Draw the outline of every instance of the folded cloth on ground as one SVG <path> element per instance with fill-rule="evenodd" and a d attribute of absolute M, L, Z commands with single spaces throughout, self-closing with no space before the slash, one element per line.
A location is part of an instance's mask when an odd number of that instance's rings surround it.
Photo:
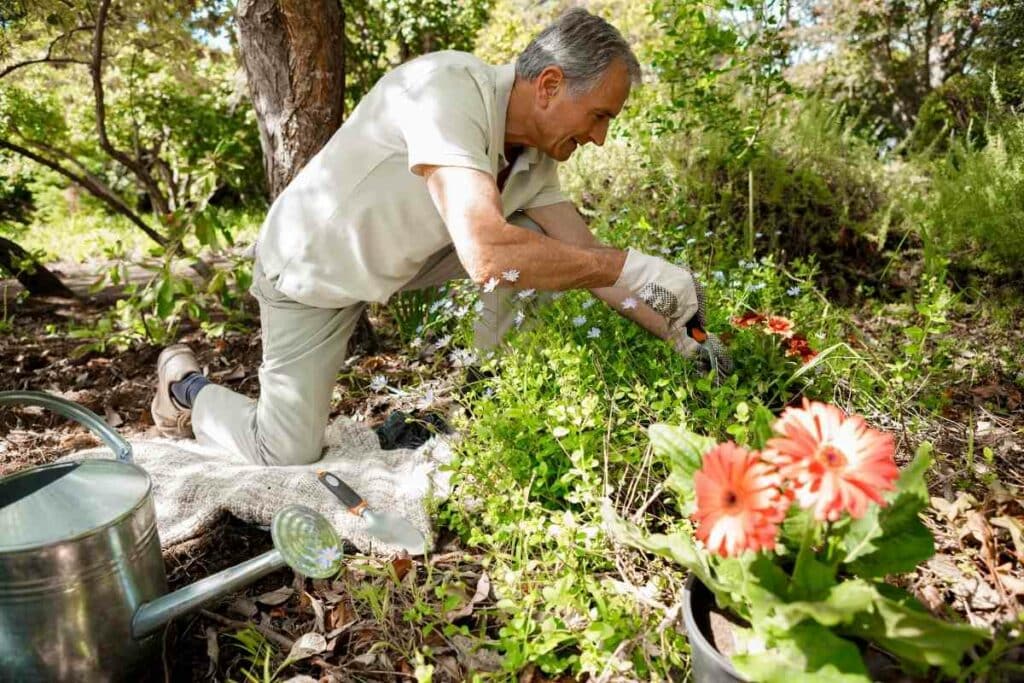
<path fill-rule="evenodd" d="M 391 511 L 406 518 L 425 535 L 428 548 L 432 546 L 432 529 L 427 509 L 430 499 L 443 499 L 449 492 L 449 473 L 441 468 L 451 460 L 451 437 L 435 437 L 416 449 L 382 450 L 376 434 L 366 425 L 341 416 L 328 425 L 325 436 L 325 451 L 322 460 L 309 465 L 283 467 L 255 465 L 238 455 L 189 440 L 156 439 L 132 442 L 134 461 L 151 475 L 161 546 L 166 550 L 205 533 L 227 512 L 253 525 L 269 525 L 276 511 L 290 504 L 302 504 L 324 515 L 342 537 L 364 553 L 391 554 L 400 550 L 366 535 L 366 521 L 351 514 L 330 491 L 317 481 L 316 472 L 328 469 L 362 495 L 372 508 Z M 110 458 L 109 448 L 94 448 L 75 453 L 64 459 Z"/>

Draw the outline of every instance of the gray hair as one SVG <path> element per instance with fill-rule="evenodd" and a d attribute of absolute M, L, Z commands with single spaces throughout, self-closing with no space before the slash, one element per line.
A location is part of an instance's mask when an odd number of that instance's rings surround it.
<path fill-rule="evenodd" d="M 632 83 L 640 82 L 640 65 L 634 53 L 619 31 L 605 20 L 590 13 L 585 9 L 577 7 L 565 12 L 537 36 L 518 57 L 515 67 L 516 76 L 527 81 L 534 81 L 545 68 L 553 65 L 559 67 L 565 75 L 569 94 L 575 96 L 587 92 L 597 85 L 607 68 L 616 60 L 621 60 L 627 67 Z"/>

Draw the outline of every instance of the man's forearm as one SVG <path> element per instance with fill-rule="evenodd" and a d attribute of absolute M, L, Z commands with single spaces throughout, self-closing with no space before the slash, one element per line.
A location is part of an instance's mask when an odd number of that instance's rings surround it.
<path fill-rule="evenodd" d="M 503 226 L 494 226 L 486 245 L 482 245 L 475 254 L 459 255 L 470 262 L 464 264 L 476 282 L 486 286 L 488 282 L 524 289 L 537 289 L 551 291 L 578 289 L 607 288 L 614 284 L 621 273 L 627 252 L 609 247 L 573 245 L 504 222 Z"/>
<path fill-rule="evenodd" d="M 653 310 L 625 289 L 613 287 L 591 289 L 592 294 L 603 301 L 619 314 L 637 324 L 659 338 L 664 339 L 668 338 L 669 330 L 666 318 Z M 628 299 L 632 299 L 628 304 L 623 305 Z"/>

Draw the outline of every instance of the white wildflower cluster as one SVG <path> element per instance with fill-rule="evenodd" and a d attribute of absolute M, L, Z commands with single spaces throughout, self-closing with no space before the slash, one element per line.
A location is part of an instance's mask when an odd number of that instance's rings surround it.
<path fill-rule="evenodd" d="M 591 327 L 587 333 L 588 338 L 596 338 L 600 337 L 601 333 L 600 328 L 596 327 Z"/>
<path fill-rule="evenodd" d="M 530 299 L 536 294 L 536 289 L 524 289 L 518 292 L 516 296 L 517 300 L 525 301 Z"/>
<path fill-rule="evenodd" d="M 802 290 L 799 286 L 795 285 L 787 289 L 786 293 L 790 296 L 796 297 L 800 295 Z"/>
<path fill-rule="evenodd" d="M 720 270 L 715 270 L 712 274 L 713 279 L 717 282 L 724 283 L 726 279 L 724 272 Z"/>
<path fill-rule="evenodd" d="M 517 281 L 520 275 L 520 271 L 515 269 L 510 269 L 502 273 L 502 277 L 509 282 L 513 283 Z"/>
<path fill-rule="evenodd" d="M 434 345 L 437 350 L 441 349 L 446 347 L 450 343 L 452 339 L 452 335 L 444 335 L 437 340 Z"/>
<path fill-rule="evenodd" d="M 494 277 L 488 279 L 483 286 L 483 292 L 488 293 L 493 292 L 500 282 L 498 278 Z"/>
<path fill-rule="evenodd" d="M 526 318 L 525 313 L 521 310 L 517 310 L 514 319 L 514 324 L 516 328 L 520 328 L 524 322 Z"/>
<path fill-rule="evenodd" d="M 573 318 L 572 322 L 575 327 L 580 327 L 586 324 L 587 320 L 586 316 L 580 315 Z"/>
<path fill-rule="evenodd" d="M 583 302 L 582 307 L 584 310 L 591 308 L 594 304 L 595 306 L 596 301 L 595 299 L 591 298 Z"/>
<path fill-rule="evenodd" d="M 369 386 L 371 390 L 378 393 L 384 390 L 387 386 L 387 378 L 383 375 L 379 374 L 373 376 Z"/>
<path fill-rule="evenodd" d="M 477 356 L 472 350 L 458 348 L 452 351 L 452 353 L 448 356 L 450 361 L 454 367 L 468 367 L 477 362 Z"/>

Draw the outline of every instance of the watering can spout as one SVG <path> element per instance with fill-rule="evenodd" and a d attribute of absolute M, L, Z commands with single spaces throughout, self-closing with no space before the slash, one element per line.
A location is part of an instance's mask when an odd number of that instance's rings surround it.
<path fill-rule="evenodd" d="M 312 509 L 299 505 L 292 505 L 278 511 L 272 521 L 270 530 L 275 548 L 259 556 L 141 605 L 137 608 L 131 623 L 133 637 L 140 638 L 149 635 L 171 620 L 194 609 L 207 602 L 230 593 L 286 565 L 302 575 L 314 578 L 327 578 L 338 573 L 342 565 L 341 540 L 327 520 Z"/>
<path fill-rule="evenodd" d="M 142 638 L 153 633 L 173 619 L 191 611 L 206 603 L 235 591 L 282 567 L 286 564 L 280 552 L 275 549 L 254 558 L 139 606 L 132 620 L 132 630 L 134 638 Z"/>

